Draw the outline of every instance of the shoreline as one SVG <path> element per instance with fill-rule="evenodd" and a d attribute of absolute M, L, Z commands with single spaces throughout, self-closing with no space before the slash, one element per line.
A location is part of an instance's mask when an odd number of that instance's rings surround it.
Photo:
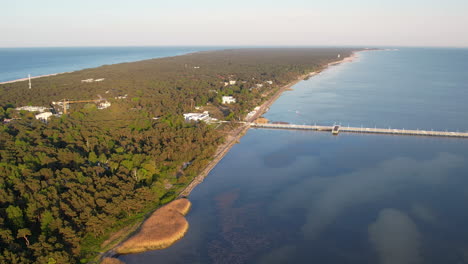
<path fill-rule="evenodd" d="M 201 184 L 208 175 L 225 156 L 235 144 L 239 143 L 239 141 L 247 132 L 250 128 L 250 122 L 252 122 L 266 113 L 269 109 L 269 108 L 282 94 L 293 86 L 309 77 L 317 75 L 326 70 L 331 66 L 334 66 L 342 63 L 351 62 L 358 58 L 357 53 L 364 50 L 358 50 L 352 52 L 349 56 L 339 60 L 325 64 L 319 70 L 305 74 L 299 76 L 294 80 L 285 85 L 281 86 L 269 99 L 262 104 L 256 114 L 251 117 L 246 123 L 228 133 L 226 142 L 219 146 L 211 161 L 207 165 L 178 195 L 176 199 L 185 198 L 189 198 L 190 193 L 200 184 Z M 115 249 L 122 243 L 129 239 L 132 233 L 142 225 L 146 221 L 142 221 L 136 225 L 132 232 L 123 234 L 114 240 L 115 241 L 121 240 L 117 244 L 113 246 L 108 250 L 102 253 L 100 257 L 101 260 L 106 257 L 115 257 L 119 254 L 116 254 Z M 152 214 L 158 210 L 159 208 L 154 211 L 148 214 Z"/>
<path fill-rule="evenodd" d="M 182 54 L 169 56 L 160 57 L 156 57 L 152 58 L 139 60 L 135 61 L 122 62 L 116 63 L 111 65 L 127 63 L 138 62 L 149 60 L 166 58 L 175 57 L 200 53 L 204 53 L 209 52 L 216 51 L 218 50 L 205 50 L 203 51 L 198 51 L 190 52 Z M 82 69 L 75 70 L 64 72 L 55 73 L 47 74 L 43 75 L 31 76 L 31 80 L 46 77 L 56 76 L 58 75 L 77 72 L 83 70 L 87 69 L 89 68 L 84 68 Z M 345 62 L 357 52 L 367 51 L 365 50 L 360 50 L 362 51 L 357 51 L 353 52 L 350 56 L 338 61 L 329 63 L 328 62 L 327 67 Z M 6 81 L 0 82 L 0 85 L 19 82 L 26 81 L 30 78 L 26 77 L 24 78 L 17 79 Z M 104 63 L 103 65 L 95 66 L 100 67 L 105 65 Z M 95 68 L 95 67 L 91 67 L 91 68 Z"/>
<path fill-rule="evenodd" d="M 197 51 L 191 52 L 175 55 L 159 57 L 155 57 L 151 58 L 138 60 L 134 61 L 127 61 L 110 64 L 108 65 L 111 65 L 129 63 L 139 62 L 149 60 L 166 58 L 182 56 L 205 52 L 215 51 L 217 50 L 208 50 L 206 51 Z M 63 74 L 72 73 L 88 69 L 90 69 L 104 66 L 109 64 L 103 64 L 101 65 L 88 67 L 86 68 L 69 71 L 65 72 L 46 74 L 45 75 L 31 76 L 31 80 L 40 78 L 47 77 L 55 76 Z M 0 81 L 0 85 L 19 82 L 26 81 L 30 78 L 27 77 L 23 78 L 1 82 Z"/>
<path fill-rule="evenodd" d="M 54 76 L 62 74 L 70 73 L 74 72 L 73 71 L 71 72 L 67 72 L 55 73 L 43 75 L 35 76 L 31 76 L 30 78 L 32 81 L 32 79 L 36 79 L 46 77 Z M 23 78 L 9 81 L 1 82 L 0 81 L 0 85 L 5 84 L 13 83 L 18 82 L 26 81 L 30 79 L 29 78 L 27 77 L 25 78 Z"/>
<path fill-rule="evenodd" d="M 190 194 L 197 185 L 203 182 L 204 179 L 209 173 L 224 157 L 229 151 L 240 139 L 248 130 L 250 127 L 250 125 L 246 124 L 236 129 L 230 134 L 234 134 L 233 138 L 229 140 L 225 143 L 218 147 L 218 149 L 214 156 L 213 160 L 209 163 L 201 173 L 195 177 L 193 181 L 176 197 L 180 198 L 189 196 Z M 268 111 L 270 106 L 282 95 L 282 93 L 298 83 L 306 78 L 314 76 L 324 71 L 330 67 L 339 64 L 348 62 L 352 62 L 358 58 L 357 52 L 362 52 L 360 51 L 353 51 L 350 56 L 344 58 L 340 60 L 326 64 L 323 69 L 305 74 L 300 76 L 296 79 L 285 85 L 281 87 L 267 101 L 262 104 L 256 114 L 251 117 L 247 122 L 252 122 L 263 115 Z"/>

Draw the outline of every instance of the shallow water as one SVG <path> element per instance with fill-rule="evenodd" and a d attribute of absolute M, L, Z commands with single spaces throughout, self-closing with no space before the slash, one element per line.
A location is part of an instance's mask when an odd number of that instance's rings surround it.
<path fill-rule="evenodd" d="M 120 257 L 127 263 L 404 263 L 468 263 L 468 211 L 465 206 L 468 202 L 468 139 L 348 134 L 336 136 L 323 132 L 251 129 L 189 197 L 194 206 L 188 216 L 190 227 L 187 236 L 168 249 Z M 468 49 L 403 49 L 399 51 L 383 51 L 362 53 L 357 61 L 333 67 L 320 75 L 295 85 L 293 91 L 286 92 L 271 108 L 266 117 L 271 120 L 295 123 L 314 123 L 326 125 L 334 122 L 353 125 L 408 128 L 468 130 L 467 113 Z"/>

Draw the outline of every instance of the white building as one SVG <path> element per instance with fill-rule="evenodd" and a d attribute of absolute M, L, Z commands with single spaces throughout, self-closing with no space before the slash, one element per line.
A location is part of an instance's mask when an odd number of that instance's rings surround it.
<path fill-rule="evenodd" d="M 22 106 L 24 107 L 19 107 L 14 109 L 18 111 L 23 110 L 33 112 L 41 112 L 41 113 L 46 111 L 47 110 L 51 109 L 47 107 L 37 106 Z"/>
<path fill-rule="evenodd" d="M 265 82 L 268 83 L 270 85 L 274 84 L 273 83 L 273 81 L 269 80 Z"/>
<path fill-rule="evenodd" d="M 102 78 L 94 80 L 96 82 L 100 82 L 105 80 L 105 78 Z"/>
<path fill-rule="evenodd" d="M 186 122 L 193 121 L 205 121 L 205 122 L 209 120 L 210 119 L 209 114 L 206 110 L 205 112 L 201 113 L 189 113 L 183 114 Z"/>
<path fill-rule="evenodd" d="M 228 104 L 235 103 L 236 101 L 236 99 L 234 97 L 230 96 L 223 96 L 222 99 L 222 103 L 224 104 Z"/>
<path fill-rule="evenodd" d="M 248 113 L 245 118 L 245 121 L 249 121 L 260 109 L 260 106 L 258 106 L 254 108 L 254 110 Z"/>
<path fill-rule="evenodd" d="M 111 106 L 111 103 L 107 101 L 106 101 L 99 103 L 97 107 L 99 109 L 105 109 Z"/>
<path fill-rule="evenodd" d="M 53 115 L 51 112 L 45 112 L 35 115 L 35 118 L 39 120 L 46 121 Z"/>
<path fill-rule="evenodd" d="M 90 83 L 94 81 L 95 80 L 91 78 L 89 79 L 81 80 L 82 83 Z"/>
<path fill-rule="evenodd" d="M 248 121 L 258 112 L 254 110 L 250 112 L 246 115 L 245 120 L 246 121 Z"/>
<path fill-rule="evenodd" d="M 236 81 L 234 80 L 230 80 L 229 83 L 231 85 L 235 85 L 236 83 Z"/>

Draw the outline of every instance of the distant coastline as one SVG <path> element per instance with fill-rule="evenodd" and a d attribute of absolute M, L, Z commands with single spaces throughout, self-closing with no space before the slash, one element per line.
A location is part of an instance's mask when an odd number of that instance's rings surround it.
<path fill-rule="evenodd" d="M 35 79 L 45 77 L 49 77 L 62 74 L 109 65 L 124 63 L 129 63 L 160 58 L 179 56 L 205 51 L 212 51 L 227 48 L 225 47 L 163 47 L 76 47 L 32 48 L 17 49 L 13 48 L 6 48 L 0 49 L 0 56 L 3 60 L 0 64 L 0 85 L 18 82 L 27 81 L 28 72 L 32 75 L 30 79 Z"/>
<path fill-rule="evenodd" d="M 211 50 L 206 50 L 190 52 L 178 55 L 172 55 L 160 57 L 156 57 L 152 58 L 133 61 L 124 62 L 116 63 L 116 64 L 132 62 L 138 62 L 160 58 L 167 57 L 172 57 L 189 55 L 199 53 L 204 53 L 209 52 L 217 50 L 215 49 Z M 357 56 L 356 52 L 369 51 L 367 50 L 361 50 L 359 51 L 353 52 L 351 56 L 343 58 L 342 60 L 339 60 L 335 62 L 328 63 L 327 67 L 328 66 L 330 66 L 338 64 L 345 62 L 349 62 L 357 58 Z M 77 69 L 77 70 L 55 73 L 33 76 L 31 76 L 30 79 L 35 79 L 47 77 L 55 76 L 68 73 L 71 73 L 82 70 L 84 69 Z M 24 78 L 17 79 L 6 81 L 0 82 L 0 85 L 5 84 L 20 82 L 29 80 L 29 76 Z M 310 77 L 314 75 L 316 73 L 312 73 L 311 72 Z M 102 65 L 96 67 L 100 67 L 106 64 L 102 64 Z"/>
<path fill-rule="evenodd" d="M 56 73 L 43 75 L 35 76 L 31 76 L 30 79 L 35 79 L 39 78 L 46 77 L 54 76 L 67 73 L 72 73 L 70 72 L 62 72 L 60 73 Z M 0 83 L 1 84 L 5 84 L 18 82 L 30 80 L 29 79 L 28 77 L 24 78 L 9 81 L 1 82 Z"/>
<path fill-rule="evenodd" d="M 79 69 L 77 70 L 64 72 L 48 74 L 35 76 L 31 76 L 30 79 L 36 79 L 40 78 L 47 77 L 55 76 L 68 73 L 71 73 L 82 70 L 84 69 Z M 29 80 L 29 77 L 25 77 L 27 78 L 22 78 L 8 81 L 0 82 L 0 85 L 4 84 L 20 82 Z M 193 52 L 180 55 L 174 55 L 177 56 L 181 56 L 188 55 L 200 52 L 202 52 L 203 51 L 199 51 L 197 52 Z M 158 59 L 156 56 L 155 58 L 151 58 L 142 60 L 132 61 L 133 62 L 139 62 L 147 60 Z M 96 67 L 99 67 L 104 66 L 104 64 L 102 65 Z M 169 57 L 175 57 L 173 56 L 166 56 Z M 120 62 L 123 63 L 128 63 L 126 62 Z M 121 63 L 116 63 L 119 64 Z"/>

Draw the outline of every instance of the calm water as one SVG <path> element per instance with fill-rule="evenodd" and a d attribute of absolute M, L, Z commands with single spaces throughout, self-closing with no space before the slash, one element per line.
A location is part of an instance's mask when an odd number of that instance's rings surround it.
<path fill-rule="evenodd" d="M 331 137 L 330 133 L 251 129 L 189 197 L 194 206 L 188 217 L 190 228 L 187 236 L 168 249 L 120 257 L 127 263 L 385 263 L 468 263 L 468 140 L 443 138 L 346 134 Z M 266 118 L 280 121 L 327 124 L 338 122 L 354 125 L 403 127 L 407 128 L 442 128 L 468 130 L 467 113 L 468 85 L 468 49 L 403 49 L 395 52 L 385 51 L 362 53 L 358 61 L 335 67 L 294 87 L 294 91 L 286 92 L 272 107 Z"/>
<path fill-rule="evenodd" d="M 329 126 L 335 122 L 344 125 L 389 128 L 399 128 L 453 130 L 468 130 L 468 105 L 466 101 L 468 97 L 468 49 L 402 49 L 398 51 L 361 52 L 358 59 L 354 62 L 336 66 L 317 76 L 308 81 L 300 83 L 294 87 L 295 91 L 285 93 L 274 105 L 265 117 L 277 121 L 287 121 L 293 123 L 315 123 Z"/>
<path fill-rule="evenodd" d="M 216 49 L 215 47 L 84 47 L 57 48 L 0 48 L 0 82 L 25 78 L 30 74 L 35 76 L 72 71 L 104 65 L 142 60 L 146 59 L 163 57 L 179 55 L 198 51 Z"/>

